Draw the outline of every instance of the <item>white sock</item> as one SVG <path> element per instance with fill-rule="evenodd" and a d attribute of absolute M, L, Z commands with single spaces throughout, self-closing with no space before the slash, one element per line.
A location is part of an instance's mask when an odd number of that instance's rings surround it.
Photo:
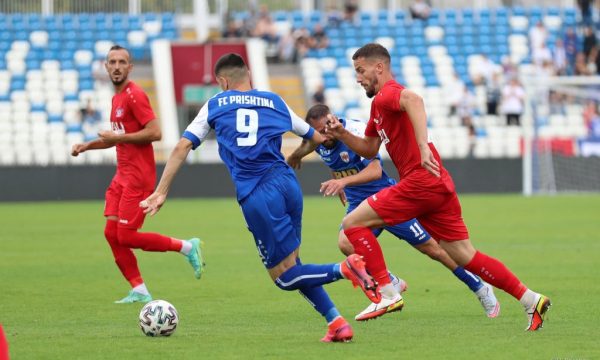
<path fill-rule="evenodd" d="M 397 295 L 399 295 L 399 294 L 394 286 L 390 283 L 383 286 L 379 289 L 381 290 L 379 290 L 382 295 L 388 298 L 393 298 Z"/>
<path fill-rule="evenodd" d="M 149 295 L 149 292 L 145 284 L 146 283 L 142 283 L 142 284 L 135 286 L 132 290 L 137 293 L 139 293 L 143 295 Z"/>
<path fill-rule="evenodd" d="M 533 306 L 535 306 L 535 301 L 538 294 L 534 292 L 529 289 L 528 288 L 519 301 L 525 308 L 529 308 Z"/>
<path fill-rule="evenodd" d="M 182 240 L 182 247 L 180 251 L 182 254 L 187 256 L 189 254 L 192 249 L 192 244 L 191 242 L 186 240 Z"/>

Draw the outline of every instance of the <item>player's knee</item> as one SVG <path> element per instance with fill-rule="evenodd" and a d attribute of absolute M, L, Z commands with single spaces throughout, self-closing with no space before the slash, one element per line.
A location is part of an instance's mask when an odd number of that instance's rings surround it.
<path fill-rule="evenodd" d="M 107 222 L 104 229 L 104 235 L 107 241 L 111 244 L 118 244 L 117 224 L 113 221 L 107 221 Z"/>
<path fill-rule="evenodd" d="M 119 227 L 117 231 L 117 236 L 119 245 L 132 248 L 135 248 L 137 243 L 138 243 L 137 238 L 137 230 L 126 228 Z"/>
<path fill-rule="evenodd" d="M 287 291 L 293 291 L 297 289 L 296 287 L 291 284 L 284 282 L 281 278 L 277 278 L 274 282 L 275 285 L 282 290 Z"/>

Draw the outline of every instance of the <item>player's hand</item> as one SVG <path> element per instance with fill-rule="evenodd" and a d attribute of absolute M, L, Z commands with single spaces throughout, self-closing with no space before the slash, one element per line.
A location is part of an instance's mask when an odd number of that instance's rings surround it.
<path fill-rule="evenodd" d="M 345 191 L 341 191 L 338 195 L 341 202 L 344 207 L 346 206 L 347 202 L 347 197 L 346 199 Z"/>
<path fill-rule="evenodd" d="M 287 164 L 294 169 L 299 170 L 301 169 L 302 162 L 302 158 L 301 158 L 297 156 L 290 155 L 286 160 Z"/>
<path fill-rule="evenodd" d="M 81 153 L 85 152 L 86 151 L 86 147 L 85 144 L 78 143 L 73 145 L 71 151 L 71 155 L 75 157 L 76 157 Z"/>
<path fill-rule="evenodd" d="M 436 177 L 440 177 L 440 169 L 439 164 L 435 158 L 428 145 L 424 145 L 426 146 L 420 147 L 421 157 L 421 166 L 431 173 Z"/>
<path fill-rule="evenodd" d="M 139 206 L 144 209 L 144 213 L 152 216 L 156 214 L 160 209 L 166 200 L 166 196 L 167 195 L 155 192 L 144 200 L 140 202 Z"/>
<path fill-rule="evenodd" d="M 332 114 L 328 114 L 327 117 L 327 123 L 325 128 L 325 132 L 330 135 L 337 139 L 338 138 L 342 136 L 345 132 L 346 130 L 343 125 L 336 116 Z"/>
<path fill-rule="evenodd" d="M 320 192 L 321 193 L 325 196 L 332 196 L 337 195 L 341 193 L 343 193 L 345 186 L 344 182 L 340 179 L 332 179 L 321 183 Z"/>
<path fill-rule="evenodd" d="M 98 134 L 99 138 L 105 143 L 111 145 L 117 144 L 118 137 L 119 136 L 112 131 L 109 130 L 99 131 Z"/>

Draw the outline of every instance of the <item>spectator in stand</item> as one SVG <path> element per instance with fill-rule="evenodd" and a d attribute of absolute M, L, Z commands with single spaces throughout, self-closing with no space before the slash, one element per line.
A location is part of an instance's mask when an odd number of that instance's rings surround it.
<path fill-rule="evenodd" d="M 557 39 L 555 45 L 554 49 L 552 53 L 553 62 L 556 74 L 562 76 L 567 75 L 568 60 L 566 50 L 563 43 L 562 39 Z"/>
<path fill-rule="evenodd" d="M 344 3 L 344 20 L 352 23 L 356 23 L 356 15 L 358 12 L 358 5 L 356 0 L 346 0 Z"/>
<path fill-rule="evenodd" d="M 279 37 L 277 34 L 275 25 L 269 13 L 261 10 L 256 26 L 252 32 L 253 37 L 259 37 L 266 41 L 271 45 L 277 44 Z"/>
<path fill-rule="evenodd" d="M 282 35 L 278 44 L 278 48 L 279 60 L 286 62 L 294 62 L 297 60 L 296 47 L 296 40 L 294 37 L 291 29 Z"/>
<path fill-rule="evenodd" d="M 581 16 L 582 22 L 585 25 L 591 25 L 593 21 L 592 20 L 592 11 L 591 6 L 593 1 L 591 0 L 577 0 L 577 4 L 579 8 Z"/>
<path fill-rule="evenodd" d="M 588 130 L 588 137 L 593 138 L 600 139 L 600 115 L 598 109 L 598 103 L 594 100 L 589 100 L 586 104 L 583 111 L 583 118 L 586 126 Z"/>
<path fill-rule="evenodd" d="M 588 76 L 594 74 L 588 66 L 587 58 L 585 54 L 582 52 L 578 52 L 576 56 L 574 71 L 575 75 L 580 76 Z"/>
<path fill-rule="evenodd" d="M 479 85 L 486 84 L 491 81 L 494 74 L 496 72 L 497 66 L 487 55 L 481 53 L 481 61 L 476 68 L 476 72 L 472 73 L 472 80 L 475 85 Z"/>
<path fill-rule="evenodd" d="M 242 28 L 242 25 L 239 21 L 232 19 L 227 23 L 227 25 L 222 34 L 223 39 L 224 38 L 240 38 L 244 36 Z"/>
<path fill-rule="evenodd" d="M 324 85 L 320 83 L 315 92 L 314 92 L 312 97 L 313 105 L 320 104 L 325 104 Z"/>
<path fill-rule="evenodd" d="M 590 54 L 597 43 L 597 39 L 594 31 L 592 27 L 587 25 L 584 29 L 583 50 L 583 52 L 587 60 L 589 58 Z"/>
<path fill-rule="evenodd" d="M 509 56 L 503 56 L 502 59 L 502 68 L 504 76 L 504 79 L 511 79 L 517 76 L 518 72 L 517 73 L 517 68 L 510 58 Z"/>
<path fill-rule="evenodd" d="M 307 29 L 303 27 L 293 31 L 292 36 L 295 42 L 295 52 L 294 63 L 302 59 L 310 49 L 310 33 Z"/>
<path fill-rule="evenodd" d="M 533 53 L 532 59 L 534 64 L 539 68 L 540 67 L 544 67 L 544 64 L 548 62 L 552 62 L 553 58 L 552 53 L 545 43 L 542 43 L 539 48 L 536 49 Z"/>
<path fill-rule="evenodd" d="M 310 47 L 314 49 L 321 49 L 326 48 L 329 44 L 329 40 L 323 27 L 321 24 L 316 24 L 314 27 L 313 32 L 309 39 Z"/>
<path fill-rule="evenodd" d="M 503 114 L 505 114 L 507 121 L 507 125 L 513 125 L 520 126 L 520 118 L 524 110 L 525 91 L 516 77 L 510 80 L 510 82 L 503 87 L 502 94 L 501 110 Z"/>
<path fill-rule="evenodd" d="M 457 107 L 462 98 L 466 87 L 464 83 L 456 72 L 453 74 L 454 78 L 452 82 L 451 82 L 449 86 L 444 87 L 445 97 L 446 101 L 450 106 L 450 111 L 449 115 L 452 116 L 456 114 Z"/>
<path fill-rule="evenodd" d="M 339 27 L 339 26 L 344 19 L 344 15 L 339 11 L 337 7 L 333 6 L 330 6 L 327 12 L 327 25 L 330 27 Z"/>
<path fill-rule="evenodd" d="M 548 37 L 548 32 L 546 28 L 541 20 L 539 20 L 534 27 L 531 28 L 529 32 L 529 38 L 532 57 L 535 57 L 536 51 L 546 44 L 546 41 Z"/>
<path fill-rule="evenodd" d="M 567 60 L 567 64 L 566 71 L 567 75 L 574 75 L 575 71 L 575 62 L 578 49 L 578 41 L 577 36 L 573 28 L 567 28 L 564 37 L 564 46 Z"/>
<path fill-rule="evenodd" d="M 461 125 L 469 128 L 473 126 L 472 117 L 475 111 L 476 100 L 474 95 L 472 93 L 468 88 L 469 87 L 464 87 L 464 89 L 456 108 L 456 115 L 461 119 Z"/>
<path fill-rule="evenodd" d="M 431 8 L 429 4 L 424 0 L 416 0 L 410 5 L 409 9 L 412 19 L 427 20 L 429 17 L 431 12 Z"/>
<path fill-rule="evenodd" d="M 501 99 L 501 92 L 500 75 L 497 71 L 493 75 L 491 80 L 485 84 L 486 86 L 486 106 L 488 115 L 498 115 L 498 105 Z"/>

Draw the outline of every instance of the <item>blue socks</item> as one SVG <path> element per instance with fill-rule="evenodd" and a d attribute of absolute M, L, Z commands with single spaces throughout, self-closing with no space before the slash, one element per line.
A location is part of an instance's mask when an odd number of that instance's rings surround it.
<path fill-rule="evenodd" d="M 474 293 L 483 287 L 483 283 L 481 279 L 477 276 L 466 270 L 463 267 L 459 266 L 453 271 L 453 274 L 468 286 Z"/>
<path fill-rule="evenodd" d="M 322 265 L 312 264 L 303 265 L 298 257 L 296 265 L 286 271 L 275 280 L 275 284 L 281 289 L 287 291 L 298 290 L 313 307 L 330 323 L 340 314 L 326 292 L 322 285 L 336 281 L 343 278 L 341 273 L 339 264 L 326 264 Z"/>
<path fill-rule="evenodd" d="M 313 264 L 301 264 L 298 259 L 297 265 L 289 269 L 275 280 L 275 284 L 280 288 L 287 291 L 302 289 L 306 288 L 315 287 L 336 281 L 342 278 L 339 268 L 339 264 L 325 264 L 321 265 Z"/>

